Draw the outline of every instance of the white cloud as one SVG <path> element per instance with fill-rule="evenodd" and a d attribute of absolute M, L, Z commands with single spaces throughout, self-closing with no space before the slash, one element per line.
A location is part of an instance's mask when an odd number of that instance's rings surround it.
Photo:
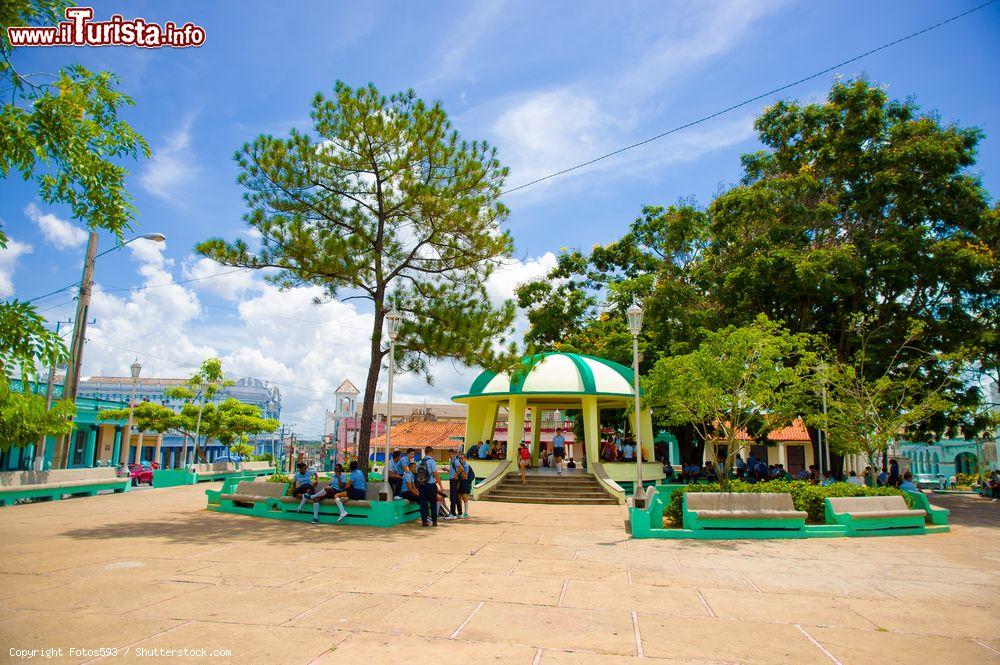
<path fill-rule="evenodd" d="M 433 72 L 429 78 L 419 83 L 417 87 L 421 88 L 452 79 L 474 80 L 476 76 L 471 63 L 482 62 L 471 56 L 476 46 L 480 44 L 490 30 L 496 28 L 506 8 L 507 3 L 501 0 L 491 0 L 486 2 L 473 3 L 469 5 L 470 10 L 460 18 L 457 24 L 450 32 L 450 38 L 443 43 Z"/>
<path fill-rule="evenodd" d="M 229 301 L 237 301 L 249 291 L 259 290 L 263 283 L 256 279 L 251 271 L 236 270 L 231 267 L 224 266 L 208 258 L 203 257 L 191 263 L 184 264 L 183 274 L 185 279 L 196 279 L 200 281 L 191 286 L 197 290 L 218 295 Z"/>
<path fill-rule="evenodd" d="M 10 239 L 9 240 L 6 248 L 0 249 L 0 297 L 10 297 L 14 292 L 13 277 L 19 257 L 32 252 L 33 248 L 29 244 Z"/>
<path fill-rule="evenodd" d="M 520 285 L 547 275 L 557 265 L 557 256 L 552 252 L 547 252 L 541 256 L 524 260 L 516 259 L 508 262 L 489 277 L 486 284 L 487 290 L 493 303 L 498 305 L 505 301 L 515 299 L 515 289 Z"/>
<path fill-rule="evenodd" d="M 152 194 L 160 198 L 176 202 L 180 197 L 184 188 L 193 181 L 199 170 L 191 150 L 191 135 L 192 119 L 188 118 L 172 135 L 168 136 L 163 145 L 153 150 L 153 157 L 140 177 L 140 181 L 143 187 Z"/>
<path fill-rule="evenodd" d="M 34 222 L 41 232 L 46 242 L 56 248 L 62 250 L 77 248 L 86 243 L 88 236 L 87 231 L 66 220 L 61 219 L 50 213 L 43 213 L 34 203 L 30 203 L 24 210 L 25 215 Z"/>

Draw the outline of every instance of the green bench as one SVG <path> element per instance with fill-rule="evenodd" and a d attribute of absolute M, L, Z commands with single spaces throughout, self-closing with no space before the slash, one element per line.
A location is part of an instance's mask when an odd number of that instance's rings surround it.
<path fill-rule="evenodd" d="M 943 508 L 930 504 L 928 496 L 921 492 L 913 492 L 911 491 L 907 493 L 914 499 L 914 508 L 925 511 L 926 515 L 926 521 L 933 525 L 942 526 L 947 526 L 950 513 L 948 509 Z"/>
<path fill-rule="evenodd" d="M 925 533 L 925 520 L 927 513 L 922 509 L 910 509 L 901 495 L 877 496 L 825 498 L 825 517 L 827 524 L 835 524 L 847 527 L 847 536 L 870 535 L 887 535 L 917 533 Z"/>
<path fill-rule="evenodd" d="M 77 469 L 59 469 L 39 472 L 33 471 L 13 471 L 0 473 L 0 506 L 4 506 L 24 498 L 41 498 L 51 500 L 59 500 L 66 496 L 93 496 L 102 491 L 111 491 L 118 493 L 129 491 L 131 484 L 130 477 L 119 477 L 114 467 L 97 467 Z"/>
<path fill-rule="evenodd" d="M 803 534 L 807 513 L 795 509 L 791 495 L 786 493 L 729 493 L 685 492 L 683 499 L 683 527 L 692 531 L 724 530 L 733 531 L 764 531 L 799 532 Z"/>
<path fill-rule="evenodd" d="M 311 522 L 313 515 L 311 502 L 307 501 L 300 513 L 296 511 L 301 499 L 287 495 L 289 484 L 230 479 L 225 482 L 221 490 L 207 490 L 208 509 L 213 511 L 295 521 Z M 419 518 L 419 505 L 405 500 L 378 501 L 378 495 L 381 487 L 369 483 L 365 500 L 345 500 L 343 503 L 348 515 L 338 523 L 339 510 L 334 499 L 323 499 L 319 505 L 319 522 L 326 524 L 361 525 L 380 527 L 391 527 Z"/>

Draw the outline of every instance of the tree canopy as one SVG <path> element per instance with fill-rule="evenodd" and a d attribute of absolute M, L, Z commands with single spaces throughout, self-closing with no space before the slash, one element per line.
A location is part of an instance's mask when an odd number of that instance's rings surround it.
<path fill-rule="evenodd" d="M 915 366 L 919 394 L 937 391 L 950 408 L 910 424 L 913 437 L 929 437 L 954 425 L 982 395 L 952 374 L 951 358 L 966 357 L 970 368 L 996 376 L 1000 351 L 998 329 L 1000 306 L 1000 214 L 973 169 L 981 130 L 944 122 L 936 113 L 922 113 L 913 100 L 890 100 L 883 88 L 861 79 L 834 83 L 824 101 L 817 103 L 779 102 L 765 109 L 754 124 L 763 149 L 742 157 L 743 178 L 702 207 L 687 199 L 669 207 L 646 206 L 623 237 L 585 252 L 565 250 L 552 274 L 518 288 L 520 304 L 529 308 L 529 340 L 541 347 L 574 349 L 628 361 L 628 339 L 624 312 L 634 297 L 645 301 L 645 317 L 641 340 L 644 372 L 665 356 L 691 353 L 713 329 L 751 324 L 759 314 L 780 322 L 791 332 L 812 335 L 835 362 L 852 364 L 862 343 L 856 322 L 860 316 L 875 333 L 866 340 L 868 371 L 895 379 L 888 359 Z M 920 346 L 905 344 L 914 325 L 921 330 Z"/>
<path fill-rule="evenodd" d="M 439 103 L 427 104 L 410 91 L 384 96 L 372 85 L 354 89 L 338 81 L 330 98 L 318 92 L 312 103 L 313 132 L 291 131 L 286 139 L 263 134 L 235 154 L 248 208 L 243 220 L 260 234 L 260 246 L 253 249 L 244 241 L 213 238 L 196 246 L 199 252 L 225 265 L 264 269 L 269 280 L 283 288 L 304 285 L 320 286 L 324 299 L 361 300 L 371 303 L 374 318 L 370 340 L 370 362 L 360 419 L 370 423 L 379 371 L 389 347 L 383 339 L 385 315 L 393 306 L 405 316 L 396 347 L 401 370 L 421 373 L 429 380 L 432 360 L 450 357 L 476 366 L 498 363 L 498 346 L 511 329 L 513 305 L 493 306 L 484 285 L 489 275 L 512 254 L 512 240 L 501 226 L 509 211 L 498 201 L 507 172 L 487 142 L 462 140 Z M 360 458 L 366 461 L 370 431 L 360 431 Z"/>

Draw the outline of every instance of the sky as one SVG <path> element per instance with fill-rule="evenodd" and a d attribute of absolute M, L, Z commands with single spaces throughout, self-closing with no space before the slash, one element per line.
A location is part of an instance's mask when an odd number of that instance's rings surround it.
<path fill-rule="evenodd" d="M 138 211 L 134 234 L 162 232 L 167 242 L 137 241 L 98 259 L 83 376 L 127 375 L 129 362 L 140 359 L 144 377 L 188 376 L 206 356 L 220 356 L 231 375 L 257 377 L 279 387 L 283 396 L 283 417 L 303 437 L 319 436 L 335 389 L 345 377 L 363 386 L 372 316 L 363 302 L 312 304 L 317 289 L 305 287 L 281 293 L 254 274 L 222 267 L 193 254 L 193 245 L 208 237 L 249 238 L 234 151 L 258 135 L 310 129 L 309 105 L 316 91 L 330 92 L 337 79 L 356 87 L 372 81 L 384 94 L 411 88 L 422 98 L 440 101 L 464 138 L 490 141 L 511 170 L 507 185 L 517 185 L 673 128 L 825 68 L 971 8 L 979 2 L 895 1 L 700 0 L 687 2 L 384 2 L 359 3 L 255 2 L 93 2 L 97 20 L 119 13 L 156 22 L 197 23 L 207 31 L 201 48 L 149 50 L 125 47 L 19 49 L 12 60 L 20 71 L 52 71 L 73 62 L 119 74 L 123 91 L 137 103 L 123 115 L 150 143 L 154 158 L 130 163 L 128 185 Z M 740 155 L 759 148 L 751 122 L 764 107 L 780 98 L 819 102 L 836 78 L 866 76 L 896 98 L 912 98 L 947 122 L 980 127 L 986 132 L 974 171 L 995 197 L 1000 184 L 1000 2 L 965 18 L 776 95 L 615 157 L 505 196 L 517 254 L 487 285 L 496 303 L 511 297 L 517 284 L 544 275 L 564 248 L 584 249 L 617 239 L 645 205 L 667 205 L 686 198 L 704 205 L 740 178 Z M 12 178 L 0 182 L 0 220 L 13 242 L 0 255 L 0 298 L 32 298 L 79 280 L 87 235 L 65 206 L 42 204 L 33 183 Z M 441 402 L 467 389 L 479 371 L 446 361 L 435 365 L 433 386 L 416 376 L 397 375 L 395 390 L 398 401 Z M 52 325 L 73 315 L 72 292 L 63 292 L 37 303 Z M 111 248 L 115 239 L 102 232 L 100 250 Z"/>

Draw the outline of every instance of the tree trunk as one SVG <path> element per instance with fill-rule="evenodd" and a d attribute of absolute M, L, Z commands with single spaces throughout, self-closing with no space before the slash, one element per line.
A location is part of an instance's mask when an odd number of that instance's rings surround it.
<path fill-rule="evenodd" d="M 375 319 L 372 333 L 370 349 L 370 363 L 365 384 L 358 441 L 358 462 L 363 472 L 367 474 L 369 470 L 369 459 L 374 402 L 381 366 L 382 359 L 385 354 L 382 349 L 381 342 L 384 319 L 384 309 L 382 303 L 375 301 Z"/>

